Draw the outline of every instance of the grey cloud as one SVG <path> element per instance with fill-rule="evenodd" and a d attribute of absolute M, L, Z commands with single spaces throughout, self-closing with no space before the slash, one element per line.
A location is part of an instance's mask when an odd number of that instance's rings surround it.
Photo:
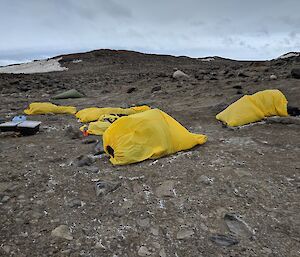
<path fill-rule="evenodd" d="M 208 55 L 217 55 L 239 59 L 258 59 L 273 58 L 287 51 L 299 51 L 299 29 L 300 23 L 299 12 L 300 2 L 296 0 L 255 0 L 251 1 L 229 0 L 225 1 L 213 0 L 188 0 L 184 1 L 174 0 L 155 0 L 151 1 L 141 0 L 63 0 L 1 0 L 0 7 L 0 29 L 3 35 L 0 41 L 0 59 L 35 58 L 69 52 L 83 51 L 102 48 L 108 48 L 129 49 L 148 52 L 181 55 L 188 55 L 196 57 Z"/>

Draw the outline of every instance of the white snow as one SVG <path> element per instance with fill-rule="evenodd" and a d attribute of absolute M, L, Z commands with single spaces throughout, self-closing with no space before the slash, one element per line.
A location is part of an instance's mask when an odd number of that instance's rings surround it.
<path fill-rule="evenodd" d="M 300 56 L 300 52 L 289 52 L 291 53 L 287 53 L 282 55 L 277 58 L 278 59 L 285 59 L 293 57 L 297 57 Z"/>
<path fill-rule="evenodd" d="M 79 63 L 83 61 L 80 59 L 75 59 L 71 62 L 74 63 Z"/>
<path fill-rule="evenodd" d="M 61 66 L 59 62 L 62 58 L 55 58 L 57 59 L 52 59 L 42 60 L 25 63 L 0 67 L 0 73 L 9 73 L 18 74 L 22 73 L 26 74 L 39 73 L 51 72 L 56 71 L 64 71 L 69 69 Z"/>
<path fill-rule="evenodd" d="M 207 62 L 213 61 L 216 59 L 212 57 L 207 57 L 205 58 L 198 58 L 202 61 Z"/>

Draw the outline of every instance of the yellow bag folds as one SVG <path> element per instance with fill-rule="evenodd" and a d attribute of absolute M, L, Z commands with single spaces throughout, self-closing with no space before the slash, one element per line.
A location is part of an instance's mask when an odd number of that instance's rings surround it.
<path fill-rule="evenodd" d="M 103 134 L 106 130 L 111 124 L 110 122 L 100 121 L 95 121 L 97 122 L 92 122 L 87 125 L 82 126 L 80 129 L 83 133 L 83 131 L 87 132 L 87 134 L 99 135 L 103 135 Z"/>
<path fill-rule="evenodd" d="M 221 121 L 225 124 L 229 126 L 240 126 L 254 122 L 260 121 L 266 117 L 275 116 L 288 116 L 287 109 L 287 105 L 288 101 L 281 91 L 277 90 L 265 90 L 256 93 L 252 95 L 246 95 L 241 98 L 229 106 L 223 111 L 216 115 L 216 119 Z"/>
<path fill-rule="evenodd" d="M 97 121 L 102 115 L 108 114 L 125 115 L 129 115 L 145 111 L 151 109 L 150 107 L 146 106 L 136 106 L 138 107 L 126 108 L 128 109 L 118 108 L 113 108 L 109 107 L 105 108 L 100 108 L 94 107 L 83 109 L 76 113 L 76 116 L 81 122 L 86 123 L 93 121 Z"/>
<path fill-rule="evenodd" d="M 25 110 L 24 111 L 25 114 L 30 115 L 46 114 L 50 113 L 57 114 L 75 114 L 76 112 L 76 108 L 71 106 L 58 106 L 51 103 L 45 102 L 37 102 L 35 103 L 31 103 L 27 109 Z"/>
<path fill-rule="evenodd" d="M 203 144 L 207 141 L 207 137 L 204 135 L 190 133 L 190 132 L 174 119 L 165 113 L 157 109 L 153 109 L 144 112 L 120 118 L 108 127 L 103 136 L 103 142 L 105 151 L 110 155 L 110 161 L 115 165 L 120 165 L 133 163 L 142 161 L 149 158 L 154 159 L 183 150 L 187 150 L 199 144 Z"/>

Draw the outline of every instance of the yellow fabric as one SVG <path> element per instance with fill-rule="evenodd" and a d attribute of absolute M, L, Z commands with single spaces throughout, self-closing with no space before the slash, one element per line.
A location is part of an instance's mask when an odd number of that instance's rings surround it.
<path fill-rule="evenodd" d="M 92 122 L 87 125 L 82 126 L 80 129 L 82 131 L 87 130 L 85 131 L 89 134 L 98 135 L 103 135 L 103 134 L 105 131 L 111 124 L 110 122 L 98 121 L 94 122 Z"/>
<path fill-rule="evenodd" d="M 108 145 L 114 150 L 114 156 L 111 155 L 110 161 L 115 165 L 120 165 L 139 162 L 149 158 L 154 159 L 183 150 L 187 150 L 199 144 L 203 144 L 207 141 L 207 137 L 204 135 L 195 134 L 191 133 L 175 120 L 165 113 L 157 109 L 153 109 L 144 112 L 120 118 L 108 127 L 103 136 L 103 142 L 105 151 L 109 154 Z"/>
<path fill-rule="evenodd" d="M 241 98 L 229 106 L 224 110 L 217 115 L 216 114 L 216 119 L 221 121 L 225 124 L 229 126 L 239 126 L 262 120 L 266 117 L 275 116 L 288 116 L 287 109 L 287 105 L 288 101 L 281 91 L 277 90 L 265 90 L 256 93 L 252 95 L 246 95 Z"/>
<path fill-rule="evenodd" d="M 85 123 L 98 120 L 102 115 L 109 114 L 116 114 L 129 115 L 151 109 L 147 106 L 137 106 L 139 107 L 134 107 L 125 109 L 121 108 L 109 108 L 111 107 L 105 108 L 100 108 L 94 107 L 83 109 L 76 113 L 76 117 L 82 122 Z"/>
<path fill-rule="evenodd" d="M 34 103 L 31 103 L 27 109 L 23 112 L 28 115 L 46 114 L 50 113 L 57 114 L 75 114 L 76 112 L 76 108 L 71 106 L 58 106 L 51 103 L 45 102 L 43 103 L 38 102 Z"/>

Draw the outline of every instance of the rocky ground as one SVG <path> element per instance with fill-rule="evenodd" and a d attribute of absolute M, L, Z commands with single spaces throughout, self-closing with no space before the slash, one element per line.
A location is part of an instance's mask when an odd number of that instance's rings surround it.
<path fill-rule="evenodd" d="M 77 132 L 80 125 L 73 115 L 42 115 L 29 118 L 42 121 L 40 132 L 33 136 L 24 137 L 11 133 L 0 133 L 0 256 L 106 256 L 115 257 L 136 256 L 213 257 L 230 256 L 239 257 L 254 256 L 295 257 L 300 256 L 300 204 L 299 199 L 300 177 L 300 126 L 296 124 L 285 124 L 265 121 L 235 130 L 225 128 L 215 120 L 215 114 L 244 94 L 250 94 L 260 90 L 274 88 L 280 89 L 287 97 L 291 105 L 300 106 L 300 80 L 290 71 L 300 65 L 300 57 L 261 62 L 240 62 L 218 58 L 208 61 L 183 57 L 148 55 L 133 52 L 102 50 L 88 53 L 62 56 L 60 63 L 67 71 L 38 74 L 0 74 L 0 118 L 7 120 L 22 112 L 32 101 L 47 101 L 55 94 L 74 88 L 85 94 L 85 98 L 62 100 L 54 100 L 56 104 L 75 106 L 79 109 L 92 106 L 112 106 L 123 107 L 143 103 L 162 109 L 180 122 L 191 131 L 208 135 L 208 141 L 205 145 L 156 160 L 148 160 L 137 164 L 114 167 L 104 155 L 94 155 L 99 137 L 82 138 Z M 175 67 L 189 75 L 189 79 L 177 79 L 171 78 Z"/>

